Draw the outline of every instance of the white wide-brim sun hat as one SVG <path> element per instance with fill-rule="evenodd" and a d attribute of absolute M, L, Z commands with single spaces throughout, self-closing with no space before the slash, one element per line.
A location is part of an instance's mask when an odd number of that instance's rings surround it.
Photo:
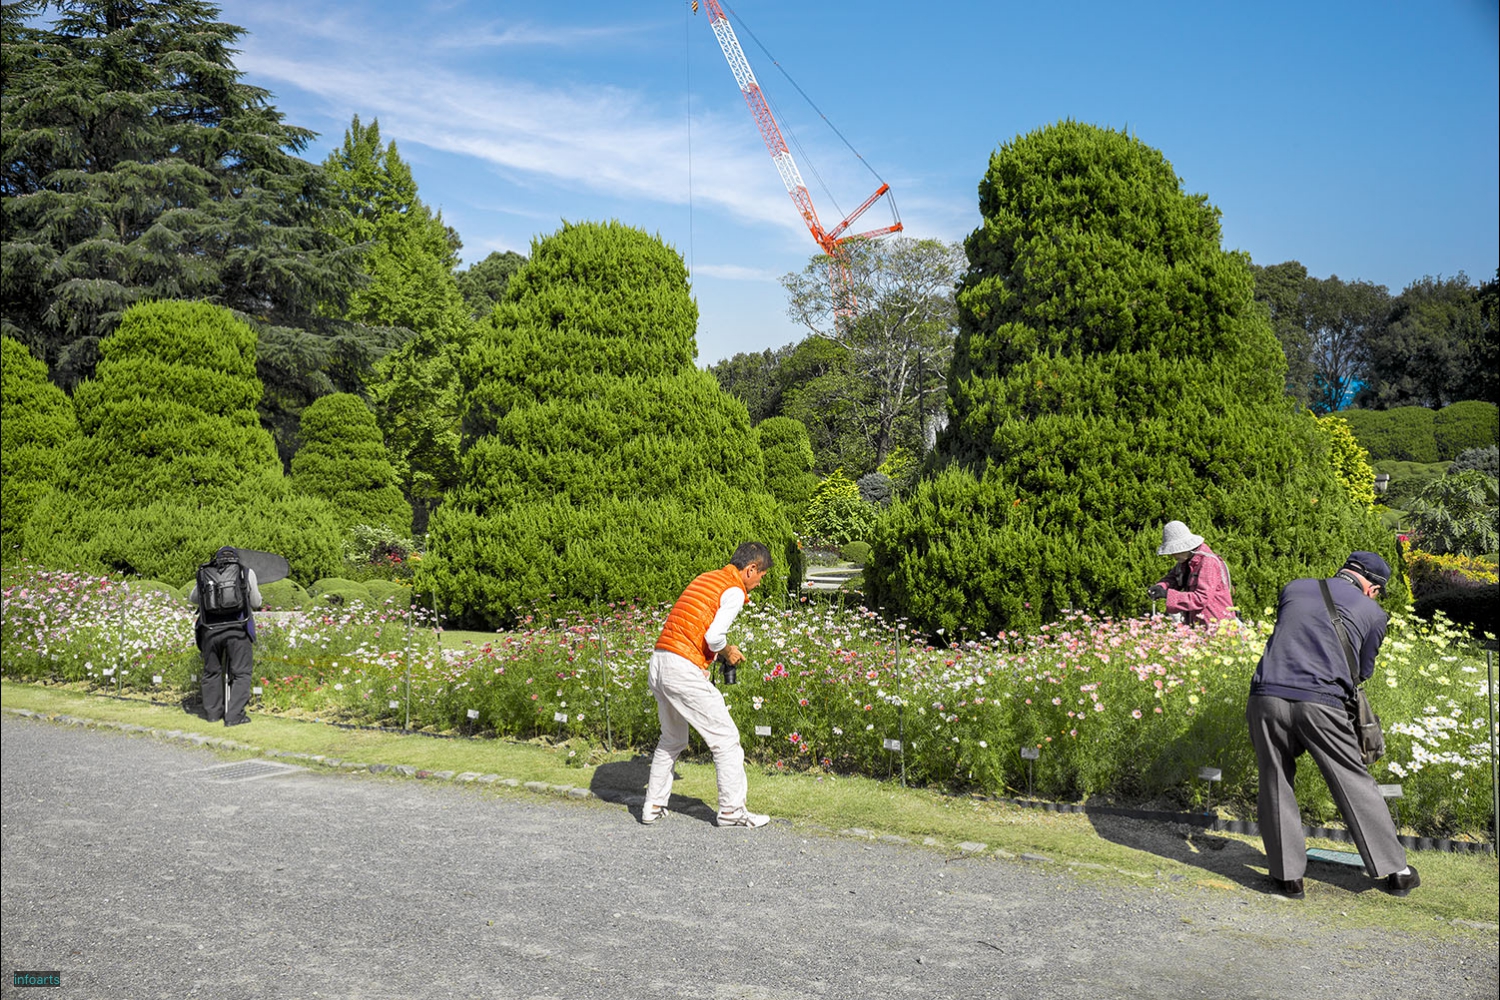
<path fill-rule="evenodd" d="M 1174 520 L 1167 523 L 1163 529 L 1163 541 L 1157 551 L 1158 555 L 1171 555 L 1194 550 L 1204 542 L 1203 537 L 1192 533 L 1184 522 Z"/>

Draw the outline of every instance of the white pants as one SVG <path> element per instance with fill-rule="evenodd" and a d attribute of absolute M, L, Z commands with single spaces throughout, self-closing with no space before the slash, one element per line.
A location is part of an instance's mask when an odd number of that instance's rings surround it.
<path fill-rule="evenodd" d="M 648 686 L 656 698 L 662 735 L 653 757 L 645 804 L 647 808 L 666 806 L 671 792 L 674 763 L 689 743 L 689 726 L 698 731 L 713 754 L 716 770 L 720 813 L 735 813 L 746 807 L 747 785 L 739 732 L 728 711 L 723 697 L 702 669 L 677 654 L 656 649 L 651 656 L 648 674 Z"/>

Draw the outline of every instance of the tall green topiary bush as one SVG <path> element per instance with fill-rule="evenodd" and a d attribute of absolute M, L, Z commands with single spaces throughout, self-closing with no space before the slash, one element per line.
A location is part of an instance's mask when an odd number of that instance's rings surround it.
<path fill-rule="evenodd" d="M 93 570 L 172 580 L 188 580 L 195 566 L 223 544 L 279 552 L 291 561 L 294 576 L 311 580 L 338 565 L 339 535 L 332 509 L 323 500 L 295 496 L 285 478 L 270 434 L 260 427 L 255 408 L 262 389 L 255 372 L 255 333 L 229 311 L 203 303 L 163 301 L 136 305 L 127 311 L 115 333 L 103 340 L 95 378 L 80 384 L 73 397 L 82 435 L 59 473 L 58 486 L 38 502 L 26 524 L 26 554 L 46 566 L 80 565 Z"/>
<path fill-rule="evenodd" d="M 342 526 L 347 529 L 360 524 L 386 529 L 403 538 L 411 535 L 412 511 L 402 494 L 373 413 L 359 397 L 345 392 L 320 398 L 304 410 L 301 419 L 302 446 L 292 460 L 292 483 L 299 493 L 325 499 L 335 507 Z"/>
<path fill-rule="evenodd" d="M 1292 576 L 1331 571 L 1352 548 L 1371 548 L 1395 556 L 1393 543 L 1372 514 L 1351 501 L 1331 464 L 1328 441 L 1310 415 L 1293 413 L 1283 395 L 1285 361 L 1267 319 L 1254 303 L 1248 261 L 1221 249 L 1218 213 L 1202 195 L 1188 195 L 1162 153 L 1123 133 L 1065 121 L 1019 138 L 996 151 L 980 188 L 981 225 L 965 243 L 970 266 L 959 287 L 960 330 L 948 379 L 950 423 L 938 442 L 939 473 L 881 518 L 865 576 L 869 596 L 927 628 L 975 631 L 1034 625 L 1075 607 L 1129 615 L 1146 610 L 1145 588 L 1169 565 L 1155 554 L 1163 522 L 1179 518 L 1204 535 L 1231 565 L 1239 606 L 1258 612 Z"/>
<path fill-rule="evenodd" d="M 670 600 L 698 572 L 724 565 L 738 542 L 758 538 L 780 557 L 791 540 L 789 524 L 765 484 L 764 462 L 743 404 L 720 391 L 714 377 L 694 367 L 696 316 L 680 255 L 651 236 L 617 223 L 569 225 L 534 244 L 529 263 L 516 273 L 461 364 L 467 448 L 459 485 L 433 517 L 433 551 L 419 565 L 417 587 L 435 591 L 450 615 L 463 622 L 493 626 L 512 622 L 535 606 L 573 608 L 610 600 Z M 785 583 L 785 563 L 781 560 L 767 594 Z"/>
<path fill-rule="evenodd" d="M 0 557 L 7 559 L 24 548 L 24 523 L 36 501 L 54 485 L 67 451 L 77 443 L 78 429 L 71 401 L 49 380 L 47 367 L 18 342 L 6 336 L 0 339 L 0 458 Z"/>
<path fill-rule="evenodd" d="M 764 419 L 755 427 L 757 439 L 763 455 L 766 474 L 766 487 L 784 507 L 795 526 L 800 520 L 801 514 L 818 483 L 818 478 L 813 471 L 815 458 L 806 426 L 794 418 L 777 416 Z"/>
<path fill-rule="evenodd" d="M 1439 460 L 1454 460 L 1467 449 L 1493 447 L 1500 443 L 1500 408 L 1495 403 L 1477 400 L 1468 400 L 1450 404 L 1437 412 L 1434 419 L 1434 438 Z"/>

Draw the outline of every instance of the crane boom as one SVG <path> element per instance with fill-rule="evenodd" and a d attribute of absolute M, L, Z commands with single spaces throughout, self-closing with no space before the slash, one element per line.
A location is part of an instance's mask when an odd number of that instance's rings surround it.
<path fill-rule="evenodd" d="M 854 211 L 831 230 L 825 230 L 819 219 L 810 194 L 787 144 L 769 107 L 742 48 L 719 0 L 704 0 L 710 14 L 709 23 L 747 104 L 786 189 L 816 242 L 830 258 L 830 282 L 834 295 L 836 317 L 853 317 L 857 307 L 846 256 L 840 245 L 847 240 L 873 237 L 901 231 L 903 226 L 898 219 L 893 224 L 853 236 L 841 235 L 859 216 L 889 191 L 889 185 L 884 183 Z"/>

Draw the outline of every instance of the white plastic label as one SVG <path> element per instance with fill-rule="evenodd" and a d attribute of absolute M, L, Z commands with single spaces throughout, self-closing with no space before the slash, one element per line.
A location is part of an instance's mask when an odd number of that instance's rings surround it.
<path fill-rule="evenodd" d="M 1379 784 L 1378 788 L 1382 797 L 1387 799 L 1403 797 L 1402 785 L 1398 783 L 1396 784 Z"/>
<path fill-rule="evenodd" d="M 755 736 L 769 737 L 773 734 L 770 726 L 757 725 L 755 728 Z"/>
<path fill-rule="evenodd" d="M 1036 747 L 1021 747 L 1020 752 L 1021 758 L 1029 760 L 1035 760 L 1039 759 L 1040 752 L 1040 748 Z"/>
<path fill-rule="evenodd" d="M 388 704 L 388 708 L 395 709 L 399 708 L 399 701 L 392 700 Z"/>
<path fill-rule="evenodd" d="M 1221 769 L 1208 767 L 1200 767 L 1198 773 L 1198 777 L 1202 780 L 1213 782 L 1220 781 L 1222 777 L 1222 773 Z"/>
<path fill-rule="evenodd" d="M 162 675 L 153 675 L 153 683 L 158 685 L 162 683 L 163 679 Z"/>
<path fill-rule="evenodd" d="M 252 689 L 252 693 L 255 695 L 259 695 L 263 694 L 263 688 L 260 686 L 254 686 Z"/>
<path fill-rule="evenodd" d="M 899 752 L 902 750 L 902 743 L 900 740 L 890 739 L 884 739 L 883 744 L 884 748 L 890 751 Z"/>
<path fill-rule="evenodd" d="M 477 720 L 480 714 L 478 710 L 470 709 L 466 711 L 467 719 L 473 720 Z"/>
<path fill-rule="evenodd" d="M 554 721 L 561 723 L 566 723 L 568 720 L 568 714 L 566 713 L 556 712 L 558 713 L 554 713 Z"/>

